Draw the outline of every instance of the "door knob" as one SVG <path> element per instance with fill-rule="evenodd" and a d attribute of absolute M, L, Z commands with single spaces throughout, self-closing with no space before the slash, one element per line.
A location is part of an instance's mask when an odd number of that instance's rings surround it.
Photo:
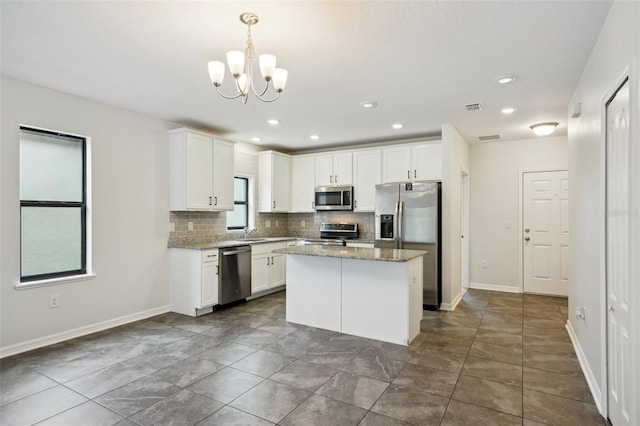
<path fill-rule="evenodd" d="M 610 305 L 608 309 L 609 309 L 610 312 L 614 312 L 615 311 L 615 307 L 614 309 L 613 305 Z"/>
<path fill-rule="evenodd" d="M 529 241 L 530 239 L 528 236 L 524 238 L 526 240 L 524 241 Z"/>

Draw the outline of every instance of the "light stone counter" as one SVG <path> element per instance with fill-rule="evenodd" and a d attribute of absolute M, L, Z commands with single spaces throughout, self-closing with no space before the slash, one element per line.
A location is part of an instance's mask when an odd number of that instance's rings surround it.
<path fill-rule="evenodd" d="M 235 240 L 203 241 L 200 239 L 195 239 L 191 240 L 187 239 L 170 240 L 168 244 L 168 248 L 177 248 L 199 250 L 203 250 L 225 248 L 257 244 L 296 240 L 296 237 L 266 237 L 264 238 L 250 238 L 246 240 L 241 239 Z"/>
<path fill-rule="evenodd" d="M 417 250 L 395 249 L 368 248 L 356 247 L 332 246 L 312 245 L 306 245 L 273 250 L 276 253 L 294 255 L 329 257 L 347 259 L 392 262 L 406 262 L 419 257 L 426 255 L 428 251 Z"/>

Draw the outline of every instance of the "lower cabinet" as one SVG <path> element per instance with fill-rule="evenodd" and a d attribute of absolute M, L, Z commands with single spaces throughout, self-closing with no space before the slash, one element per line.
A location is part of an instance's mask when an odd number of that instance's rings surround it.
<path fill-rule="evenodd" d="M 219 274 L 218 249 L 202 250 L 171 248 L 169 252 L 170 266 L 170 308 L 172 312 L 193 316 L 197 316 L 198 310 L 218 304 Z"/>
<path fill-rule="evenodd" d="M 284 248 L 288 246 L 295 245 L 295 241 L 255 244 L 252 247 L 252 295 L 258 293 L 277 287 L 284 285 L 286 281 L 286 270 L 285 255 L 272 253 L 274 249 Z"/>

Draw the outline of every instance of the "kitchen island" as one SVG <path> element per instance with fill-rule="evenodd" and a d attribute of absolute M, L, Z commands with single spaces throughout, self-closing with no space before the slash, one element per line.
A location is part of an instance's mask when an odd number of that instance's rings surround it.
<path fill-rule="evenodd" d="M 286 320 L 291 322 L 407 346 L 419 333 L 422 316 L 422 261 L 427 251 L 333 246 L 308 245 L 275 250 L 274 253 L 287 254 L 287 283 Z"/>

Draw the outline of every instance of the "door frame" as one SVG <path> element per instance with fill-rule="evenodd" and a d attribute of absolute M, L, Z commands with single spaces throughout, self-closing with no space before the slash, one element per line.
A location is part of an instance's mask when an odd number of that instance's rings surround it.
<path fill-rule="evenodd" d="M 460 231 L 461 235 L 460 246 L 460 267 L 461 295 L 464 295 L 470 287 L 470 227 L 470 175 L 467 170 L 460 168 L 461 185 L 460 186 Z"/>
<path fill-rule="evenodd" d="M 547 168 L 532 168 L 518 169 L 518 248 L 518 285 L 519 293 L 524 293 L 524 266 L 522 237 L 524 234 L 524 222 L 523 218 L 524 212 L 524 174 L 527 173 L 552 172 L 557 171 L 568 171 L 568 167 L 549 167 Z M 571 184 L 569 181 L 569 187 L 571 192 Z"/>

